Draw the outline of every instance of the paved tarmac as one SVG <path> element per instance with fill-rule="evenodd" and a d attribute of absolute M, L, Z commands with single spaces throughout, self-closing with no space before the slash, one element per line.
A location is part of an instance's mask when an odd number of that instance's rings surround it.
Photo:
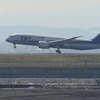
<path fill-rule="evenodd" d="M 64 56 L 60 57 L 55 55 L 56 56 L 50 56 L 52 55 L 46 56 L 42 56 L 40 55 L 36 60 L 36 56 L 32 55 L 32 56 L 17 55 L 19 56 L 13 55 L 2 55 L 0 61 L 0 77 L 1 75 L 0 82 L 2 84 L 18 84 L 16 83 L 21 84 L 34 83 L 34 84 L 38 83 L 43 85 L 45 87 L 41 88 L 37 88 L 33 87 L 25 89 L 0 89 L 0 100 L 100 100 L 100 87 L 97 82 L 98 80 L 100 84 L 100 79 L 97 80 L 97 78 L 100 78 L 100 55 L 98 56 L 85 56 L 85 58 L 80 55 L 81 56 L 70 56 L 72 57 Z M 55 89 L 55 85 L 56 85 L 60 86 L 60 88 L 56 87 Z M 33 76 L 36 78 L 36 77 L 39 79 L 30 79 L 33 78 Z M 57 79 L 52 79 L 50 80 L 52 77 Z M 61 78 L 62 76 L 62 80 L 57 78 Z M 89 80 L 83 78 L 87 78 L 87 76 Z M 20 79 L 22 78 L 28 78 L 26 79 Z M 93 87 L 93 86 L 97 86 L 98 87 Z M 75 79 L 71 79 L 71 78 L 75 78 Z M 46 77 L 47 79 L 43 78 Z M 79 80 L 77 79 L 76 78 L 79 78 Z M 42 67 L 46 66 L 45 67 L 45 68 Z M 34 60 L 35 57 L 35 62 Z M 46 87 L 48 86 L 49 88 Z M 38 65 L 38 69 L 37 67 Z M 71 65 L 71 69 L 70 67 Z M 79 84 L 79 88 L 78 86 Z M 89 88 L 88 86 L 89 84 Z M 77 89 L 76 87 L 77 85 Z"/>
<path fill-rule="evenodd" d="M 100 100 L 100 90 L 85 90 L 69 89 L 0 89 L 0 100 Z"/>

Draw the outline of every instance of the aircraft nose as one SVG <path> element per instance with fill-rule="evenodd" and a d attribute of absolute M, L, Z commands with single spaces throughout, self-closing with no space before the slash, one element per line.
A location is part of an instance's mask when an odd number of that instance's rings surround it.
<path fill-rule="evenodd" d="M 7 37 L 6 42 L 9 42 L 9 38 L 8 39 Z"/>

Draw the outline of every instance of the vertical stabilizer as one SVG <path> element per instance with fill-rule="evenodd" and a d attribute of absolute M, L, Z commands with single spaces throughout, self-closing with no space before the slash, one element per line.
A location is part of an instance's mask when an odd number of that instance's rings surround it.
<path fill-rule="evenodd" d="M 100 32 L 97 36 L 92 39 L 92 41 L 98 43 L 99 42 L 100 44 Z"/>

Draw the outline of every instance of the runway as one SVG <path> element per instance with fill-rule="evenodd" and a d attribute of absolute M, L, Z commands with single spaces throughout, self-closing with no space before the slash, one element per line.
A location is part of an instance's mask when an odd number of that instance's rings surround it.
<path fill-rule="evenodd" d="M 0 67 L 0 78 L 100 78 L 100 68 L 96 67 L 89 68 L 87 67 L 83 68 L 85 67 L 80 68 L 82 67 L 70 67 L 72 68 L 68 67 Z"/>
<path fill-rule="evenodd" d="M 94 100 L 99 100 L 100 98 L 100 90 L 83 90 L 71 89 L 73 90 L 67 89 L 0 89 L 0 100 L 92 100 L 96 99 Z"/>
<path fill-rule="evenodd" d="M 100 55 L 67 55 L 63 54 L 59 55 L 55 54 L 56 55 L 44 54 L 30 54 L 1 54 L 0 57 L 0 85 L 11 85 L 13 86 L 14 84 L 21 85 L 27 85 L 33 84 L 34 86 L 22 89 L 22 88 L 19 89 L 14 87 L 10 88 L 9 87 L 4 89 L 2 88 L 0 88 L 0 100 L 48 100 L 95 100 L 93 99 L 99 100 L 100 98 L 100 79 L 99 81 L 100 75 Z M 35 87 L 35 86 L 39 86 L 40 87 Z"/>

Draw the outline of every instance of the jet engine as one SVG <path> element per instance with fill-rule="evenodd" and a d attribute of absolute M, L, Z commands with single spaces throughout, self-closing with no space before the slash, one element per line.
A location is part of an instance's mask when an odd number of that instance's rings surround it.
<path fill-rule="evenodd" d="M 45 49 L 49 49 L 50 47 L 50 46 L 49 42 L 43 41 L 39 41 L 39 48 Z"/>

